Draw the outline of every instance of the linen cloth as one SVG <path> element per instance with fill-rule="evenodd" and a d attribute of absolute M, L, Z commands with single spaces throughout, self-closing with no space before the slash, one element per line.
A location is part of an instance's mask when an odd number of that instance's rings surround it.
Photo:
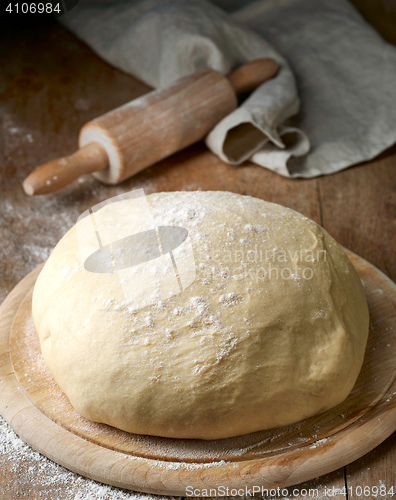
<path fill-rule="evenodd" d="M 81 0 L 80 4 L 59 20 L 106 61 L 156 88 L 165 87 L 179 78 L 208 67 L 226 74 L 245 62 L 262 57 L 273 57 L 282 66 L 276 77 L 264 83 L 237 109 L 221 121 L 206 137 L 207 146 L 224 161 L 237 165 L 248 159 L 287 177 L 313 177 L 338 171 L 349 166 L 372 158 L 396 142 L 396 48 L 385 42 L 363 19 L 347 0 L 230 0 L 217 0 L 218 5 L 206 0 L 132 0 L 128 1 L 106 0 Z"/>

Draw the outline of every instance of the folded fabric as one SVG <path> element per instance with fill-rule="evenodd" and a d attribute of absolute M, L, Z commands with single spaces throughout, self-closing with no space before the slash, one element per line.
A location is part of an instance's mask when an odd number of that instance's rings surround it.
<path fill-rule="evenodd" d="M 279 172 L 292 177 L 311 177 L 335 172 L 347 167 L 373 158 L 396 142 L 396 48 L 385 42 L 375 30 L 365 22 L 352 5 L 346 0 L 265 0 L 256 2 L 234 14 L 235 18 L 265 36 L 288 60 L 296 76 L 299 94 L 302 102 L 300 114 L 292 120 L 309 137 L 311 149 L 308 155 L 300 157 L 289 157 L 286 161 L 287 170 Z M 259 164 L 270 163 L 277 164 L 283 169 L 285 153 L 269 145 L 254 155 L 251 160 Z"/>
<path fill-rule="evenodd" d="M 280 63 L 281 69 L 276 77 L 264 83 L 236 110 L 221 121 L 207 137 L 206 143 L 213 152 L 228 163 L 239 164 L 248 159 L 287 177 L 310 177 L 334 172 L 377 155 L 396 141 L 395 119 L 396 79 L 396 50 L 380 38 L 346 0 L 276 0 L 217 2 L 229 10 L 237 8 L 231 14 L 204 0 L 145 0 L 129 2 L 82 0 L 78 6 L 60 18 L 61 22 L 87 43 L 108 62 L 154 87 L 165 87 L 182 76 L 210 67 L 226 74 L 242 63 L 261 57 L 272 57 Z M 302 102 L 301 110 L 296 86 L 295 73 Z"/>

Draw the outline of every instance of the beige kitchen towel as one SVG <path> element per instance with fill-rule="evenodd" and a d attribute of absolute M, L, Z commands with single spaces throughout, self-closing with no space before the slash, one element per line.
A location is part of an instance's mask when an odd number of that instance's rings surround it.
<path fill-rule="evenodd" d="M 204 0 L 147 0 L 119 2 L 115 0 L 81 0 L 78 6 L 60 19 L 63 23 L 108 62 L 157 88 L 168 85 L 178 78 L 207 67 L 211 67 L 225 74 L 244 62 L 261 57 L 273 57 L 281 63 L 281 69 L 276 77 L 260 86 L 239 108 L 222 120 L 208 136 L 206 142 L 210 149 L 228 163 L 239 164 L 248 159 L 287 177 L 312 177 L 337 171 L 375 156 L 396 141 L 396 49 L 381 39 L 346 0 L 303 0 L 217 1 L 222 8 Z"/>

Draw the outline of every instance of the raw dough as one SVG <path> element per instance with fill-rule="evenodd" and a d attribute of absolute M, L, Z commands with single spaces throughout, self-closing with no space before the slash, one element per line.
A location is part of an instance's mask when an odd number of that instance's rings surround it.
<path fill-rule="evenodd" d="M 44 359 L 56 381 L 79 413 L 91 420 L 105 423 L 133 433 L 180 438 L 216 439 L 234 436 L 295 422 L 337 405 L 347 397 L 353 387 L 362 365 L 368 334 L 368 310 L 364 291 L 357 273 L 339 245 L 320 226 L 293 210 L 254 198 L 225 192 L 176 192 L 152 194 L 146 198 L 157 226 L 179 226 L 187 229 L 195 260 L 195 279 L 179 293 L 162 300 L 152 294 L 150 303 L 140 307 L 126 299 L 117 274 L 94 273 L 84 269 L 74 226 L 58 243 L 40 274 L 34 288 L 33 313 Z M 131 234 L 146 231 L 147 222 L 132 209 L 131 200 L 114 202 L 101 209 L 105 221 L 129 225 Z"/>

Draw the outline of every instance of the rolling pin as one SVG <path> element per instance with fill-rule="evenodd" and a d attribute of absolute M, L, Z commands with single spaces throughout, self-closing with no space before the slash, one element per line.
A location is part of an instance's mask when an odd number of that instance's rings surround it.
<path fill-rule="evenodd" d="M 218 123 L 238 106 L 236 95 L 254 90 L 259 85 L 275 75 L 278 70 L 278 63 L 272 59 L 259 59 L 243 65 L 227 77 L 216 71 L 209 69 L 181 79 L 169 87 L 150 92 L 89 122 L 82 127 L 79 136 L 79 150 L 71 155 L 51 161 L 35 169 L 23 182 L 23 188 L 28 195 L 35 195 L 51 193 L 66 186 L 82 175 L 91 173 L 102 182 L 109 184 L 116 184 L 132 176 L 143 169 L 200 140 Z"/>

